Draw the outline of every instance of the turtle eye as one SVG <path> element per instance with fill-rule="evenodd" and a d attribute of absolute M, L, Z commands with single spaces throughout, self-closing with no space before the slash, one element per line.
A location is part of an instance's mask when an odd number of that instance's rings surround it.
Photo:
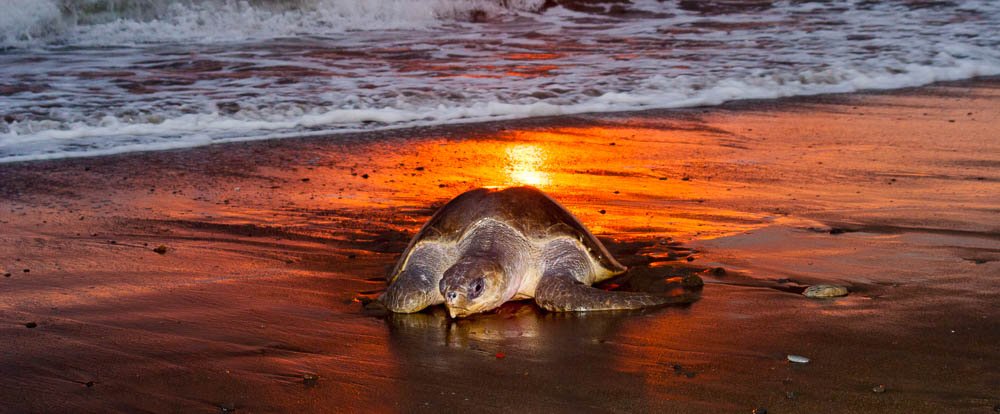
<path fill-rule="evenodd" d="M 479 296 L 483 293 L 485 283 L 483 278 L 479 278 L 474 281 L 472 285 L 470 294 L 470 298 L 474 298 Z"/>

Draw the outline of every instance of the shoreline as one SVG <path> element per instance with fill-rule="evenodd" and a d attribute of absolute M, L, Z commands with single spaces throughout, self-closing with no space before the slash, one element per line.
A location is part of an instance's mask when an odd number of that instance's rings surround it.
<path fill-rule="evenodd" d="M 479 410 L 498 412 L 515 405 L 527 411 L 746 412 L 765 406 L 769 412 L 986 412 L 1000 402 L 1000 376 L 989 367 L 1000 359 L 996 279 L 1000 271 L 1000 198 L 1000 77 L 897 90 L 734 102 L 712 107 L 578 115 L 319 137 L 231 143 L 176 150 L 0 164 L 0 272 L 0 334 L 9 341 L 1 358 L 0 396 L 14 411 L 312 411 L 332 407 L 381 411 Z M 418 228 L 442 203 L 469 188 L 531 184 L 546 191 L 581 219 L 631 271 L 623 284 L 634 290 L 656 290 L 664 278 L 697 272 L 707 282 L 699 301 L 690 306 L 635 313 L 549 314 L 528 303 L 508 304 L 495 313 L 455 322 L 436 311 L 379 318 L 364 314 L 359 302 L 384 288 L 383 276 Z M 808 300 L 795 292 L 818 283 L 842 284 L 852 291 L 848 297 L 826 301 Z M 809 364 L 789 364 L 788 354 L 810 357 Z"/>
<path fill-rule="evenodd" d="M 208 147 L 285 140 L 306 140 L 311 139 L 326 140 L 343 137 L 349 140 L 364 140 L 364 136 L 387 140 L 389 135 L 419 136 L 447 134 L 450 130 L 470 127 L 479 131 L 500 131 L 511 125 L 524 124 L 538 126 L 564 125 L 576 118 L 610 118 L 654 116 L 658 114 L 667 116 L 708 109 L 730 110 L 771 108 L 775 110 L 787 110 L 789 106 L 799 103 L 812 104 L 833 103 L 841 99 L 852 99 L 862 96 L 925 94 L 934 89 L 972 87 L 980 87 L 996 83 L 1000 76 L 988 75 L 966 79 L 949 81 L 939 81 L 924 85 L 890 89 L 864 89 L 851 92 L 809 94 L 763 99 L 743 99 L 727 101 L 720 104 L 672 108 L 657 108 L 523 117 L 510 119 L 457 121 L 434 125 L 387 127 L 370 131 L 316 132 L 303 135 L 293 133 L 277 134 L 281 137 L 272 136 L 252 138 L 234 138 L 206 144 L 163 149 L 141 150 L 92 155 L 77 155 L 48 158 L 7 161 L 0 160 L 0 165 L 43 162 L 85 158 L 124 156 L 159 152 L 182 151 Z"/>

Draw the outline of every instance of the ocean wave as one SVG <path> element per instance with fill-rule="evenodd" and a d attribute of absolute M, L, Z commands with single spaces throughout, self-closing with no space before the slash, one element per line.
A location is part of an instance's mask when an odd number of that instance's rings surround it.
<path fill-rule="evenodd" d="M 0 15 L 0 48 L 20 48 L 50 45 L 95 46 L 112 46 L 185 41 L 207 42 L 238 41 L 306 35 L 319 36 L 358 30 L 394 30 L 427 28 L 451 22 L 486 20 L 510 13 L 539 11 L 545 0 L 272 0 L 268 1 L 200 0 L 4 0 L 4 13 Z"/>
<path fill-rule="evenodd" d="M 0 51 L 0 162 L 7 162 L 190 147 L 214 143 L 570 114 L 714 105 L 729 101 L 899 88 L 1000 74 L 1000 2 L 972 1 L 953 6 L 939 2 L 702 2 L 643 0 L 409 0 L 159 1 L 149 0 L 4 0 L 14 12 L 0 15 L 0 32 L 21 34 L 6 39 L 27 45 Z"/>
<path fill-rule="evenodd" d="M 505 120 L 534 117 L 635 110 L 676 108 L 716 105 L 735 100 L 776 98 L 920 86 L 936 82 L 1000 75 L 1000 65 L 957 61 L 954 66 L 944 67 L 913 66 L 902 72 L 863 73 L 850 69 L 816 71 L 781 76 L 728 79 L 709 85 L 691 77 L 671 78 L 655 76 L 645 81 L 641 93 L 610 92 L 569 103 L 551 103 L 536 99 L 532 102 L 511 103 L 502 101 L 456 102 L 441 103 L 431 107 L 312 108 L 304 113 L 272 112 L 265 108 L 246 109 L 246 113 L 227 114 L 216 110 L 208 113 L 186 114 L 167 119 L 156 118 L 154 122 L 124 122 L 112 116 L 105 117 L 95 126 L 82 123 L 57 128 L 22 131 L 16 126 L 0 136 L 0 163 L 194 147 L 229 142 L 325 135 L 336 133 L 382 130 L 424 126 Z"/>

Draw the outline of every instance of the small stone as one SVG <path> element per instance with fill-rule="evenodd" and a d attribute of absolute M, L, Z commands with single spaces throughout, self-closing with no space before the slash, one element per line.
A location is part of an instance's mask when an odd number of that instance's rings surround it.
<path fill-rule="evenodd" d="M 681 281 L 682 286 L 689 288 L 696 288 L 704 286 L 704 282 L 701 277 L 695 274 L 689 274 L 691 275 L 684 276 Z"/>
<path fill-rule="evenodd" d="M 319 377 L 318 375 L 309 373 L 307 373 L 303 375 L 303 382 L 307 387 L 311 387 L 317 385 Z"/>
<path fill-rule="evenodd" d="M 879 384 L 872 388 L 872 391 L 875 393 L 883 393 L 886 391 L 886 387 L 882 384 Z"/>
<path fill-rule="evenodd" d="M 752 414 L 767 414 L 767 409 L 763 407 L 758 407 L 752 411 Z"/>
<path fill-rule="evenodd" d="M 414 169 L 417 171 L 424 171 L 425 169 L 425 167 L 421 166 L 419 166 Z"/>
<path fill-rule="evenodd" d="M 84 384 L 87 388 L 90 388 L 94 386 L 96 384 L 92 381 L 89 381 Z"/>
<path fill-rule="evenodd" d="M 310 180 L 310 178 L 302 178 L 301 181 L 304 182 L 309 182 Z"/>
<path fill-rule="evenodd" d="M 24 270 L 23 268 L 23 273 L 29 273 L 30 271 L 30 269 L 25 268 Z"/>
<path fill-rule="evenodd" d="M 831 228 L 829 232 L 829 234 L 833 235 L 837 235 L 842 234 L 846 232 L 846 230 L 841 228 Z"/>
<path fill-rule="evenodd" d="M 688 176 L 684 176 L 680 179 L 683 181 L 690 181 L 691 178 Z"/>
<path fill-rule="evenodd" d="M 37 323 L 33 322 L 27 322 L 29 323 L 25 323 L 24 326 L 30 329 L 35 328 L 38 326 Z"/>
<path fill-rule="evenodd" d="M 685 261 L 692 262 L 696 259 L 692 256 L 687 256 Z"/>
<path fill-rule="evenodd" d="M 231 413 L 236 411 L 235 404 L 229 403 L 225 403 L 219 405 L 220 412 L 225 413 Z"/>
<path fill-rule="evenodd" d="M 802 294 L 807 297 L 812 298 L 829 298 L 846 296 L 849 292 L 846 287 L 834 285 L 813 285 L 805 289 Z"/>
<path fill-rule="evenodd" d="M 603 215 L 604 214 L 606 214 L 606 210 L 602 209 L 598 211 L 600 212 L 599 213 Z"/>
<path fill-rule="evenodd" d="M 717 267 L 712 270 L 712 274 L 717 277 L 722 277 L 727 275 L 727 273 L 725 269 L 721 267 Z"/>
<path fill-rule="evenodd" d="M 13 275 L 9 272 L 5 272 L 4 275 L 4 277 L 10 277 Z"/>
<path fill-rule="evenodd" d="M 608 145 L 613 146 L 617 145 L 616 144 L 615 142 L 612 142 Z"/>
<path fill-rule="evenodd" d="M 787 354 L 787 360 L 791 362 L 796 363 L 805 364 L 810 362 L 810 359 L 806 357 L 798 355 L 793 355 L 789 354 L 788 356 Z"/>
<path fill-rule="evenodd" d="M 164 245 L 160 245 L 153 249 L 154 252 L 162 255 L 166 253 L 167 251 L 167 247 Z"/>
<path fill-rule="evenodd" d="M 368 179 L 369 177 L 370 176 L 366 173 L 364 174 L 363 174 L 360 176 L 364 179 Z"/>

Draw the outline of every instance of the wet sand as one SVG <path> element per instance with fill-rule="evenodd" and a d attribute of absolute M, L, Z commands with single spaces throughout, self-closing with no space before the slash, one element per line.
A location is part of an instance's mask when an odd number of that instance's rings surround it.
<path fill-rule="evenodd" d="M 314 138 L 229 144 L 187 150 L 0 165 L 0 388 L 1 412 L 408 412 L 465 410 L 547 412 L 748 412 L 762 406 L 770 413 L 994 412 L 1000 397 L 1000 149 L 1000 80 L 986 79 L 902 91 L 735 103 L 713 108 L 564 117 Z M 656 291 L 672 275 L 700 274 L 707 284 L 695 304 L 641 312 L 546 314 L 529 303 L 511 303 L 492 314 L 451 322 L 439 308 L 421 314 L 379 316 L 364 311 L 360 302 L 384 289 L 384 276 L 417 228 L 444 202 L 469 188 L 526 184 L 540 187 L 573 211 L 631 269 L 618 288 Z M 846 298 L 814 301 L 797 293 L 815 283 L 843 284 L 852 291 Z M 789 364 L 787 354 L 808 356 L 809 364 Z"/>

